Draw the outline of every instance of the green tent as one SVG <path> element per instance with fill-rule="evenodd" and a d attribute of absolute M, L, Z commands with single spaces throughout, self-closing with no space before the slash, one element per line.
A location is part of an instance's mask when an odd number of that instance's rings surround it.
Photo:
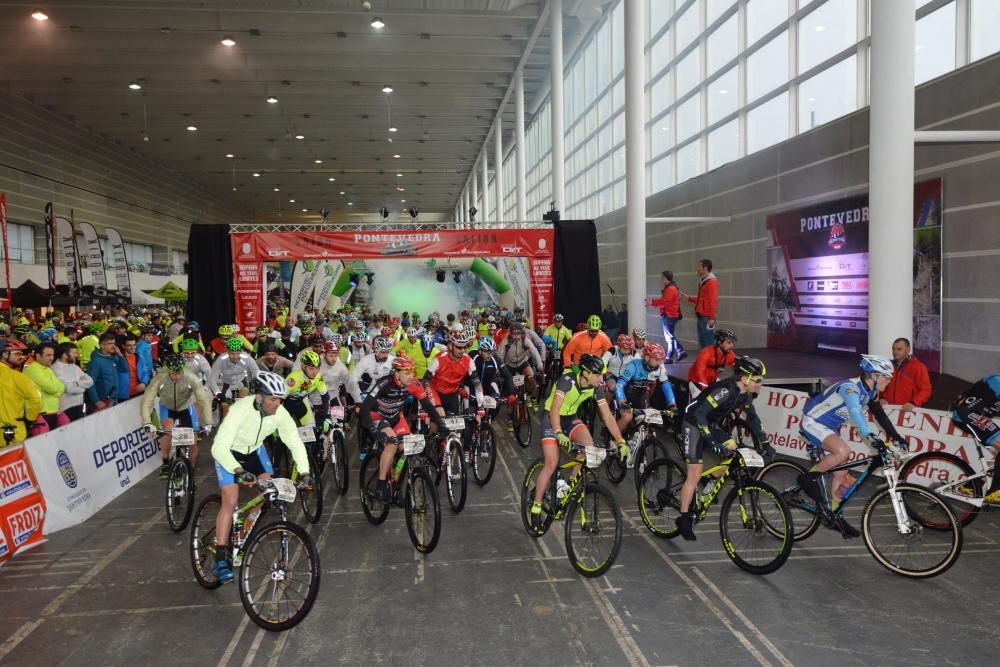
<path fill-rule="evenodd" d="M 188 299 L 188 293 L 183 289 L 178 286 L 171 281 L 167 281 L 163 286 L 155 290 L 141 290 L 150 296 L 161 299 L 168 302 L 186 302 Z"/>

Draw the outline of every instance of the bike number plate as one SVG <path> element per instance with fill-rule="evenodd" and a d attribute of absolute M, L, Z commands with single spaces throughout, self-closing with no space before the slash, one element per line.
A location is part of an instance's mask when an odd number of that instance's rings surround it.
<path fill-rule="evenodd" d="M 644 409 L 645 422 L 649 424 L 663 425 L 663 418 L 662 414 L 659 410 L 647 408 L 648 409 Z"/>
<path fill-rule="evenodd" d="M 339 420 L 343 421 L 345 413 L 343 406 L 332 406 L 330 409 L 330 415 L 332 419 Z"/>
<path fill-rule="evenodd" d="M 586 448 L 586 452 L 587 466 L 590 468 L 596 468 L 600 466 L 607 456 L 607 452 L 604 448 L 588 445 Z"/>
<path fill-rule="evenodd" d="M 764 467 L 764 460 L 761 454 L 750 448 L 740 448 L 739 451 L 746 466 L 754 468 Z"/>
<path fill-rule="evenodd" d="M 519 387 L 524 385 L 525 379 L 523 375 L 514 375 L 512 379 L 514 387 Z"/>
<path fill-rule="evenodd" d="M 465 425 L 465 420 L 461 417 L 453 417 L 444 417 L 444 422 L 447 428 L 452 431 L 457 432 L 463 430 Z"/>
<path fill-rule="evenodd" d="M 276 491 L 277 491 L 278 499 L 285 502 L 291 502 L 295 500 L 297 492 L 295 483 L 288 479 L 284 478 L 272 478 L 272 482 Z"/>
<path fill-rule="evenodd" d="M 171 431 L 171 445 L 173 448 L 180 447 L 187 447 L 195 445 L 195 437 L 193 428 L 187 427 L 174 427 Z"/>
<path fill-rule="evenodd" d="M 492 409 L 496 408 L 497 404 L 496 399 L 490 396 L 484 396 L 483 401 L 483 407 L 486 409 Z"/>
<path fill-rule="evenodd" d="M 421 434 L 409 434 L 402 437 L 403 451 L 405 456 L 410 456 L 418 454 L 424 451 L 425 445 L 425 437 Z"/>
<path fill-rule="evenodd" d="M 308 443 L 315 442 L 316 439 L 313 425 L 307 425 L 298 427 L 298 432 L 301 439 L 304 443 Z"/>

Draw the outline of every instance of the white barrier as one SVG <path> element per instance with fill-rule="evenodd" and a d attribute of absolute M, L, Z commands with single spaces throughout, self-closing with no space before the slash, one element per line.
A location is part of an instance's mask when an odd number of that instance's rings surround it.
<path fill-rule="evenodd" d="M 142 427 L 136 398 L 26 441 L 28 456 L 47 505 L 44 527 L 45 535 L 83 522 L 115 498 L 157 469 L 161 463 L 158 444 Z"/>

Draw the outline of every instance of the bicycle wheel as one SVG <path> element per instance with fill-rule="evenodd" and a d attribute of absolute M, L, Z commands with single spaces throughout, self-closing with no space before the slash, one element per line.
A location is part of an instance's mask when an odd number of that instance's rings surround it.
<path fill-rule="evenodd" d="M 515 404 L 513 418 L 513 429 L 516 440 L 521 447 L 526 448 L 531 444 L 532 430 L 532 424 L 528 408 L 524 401 L 519 399 Z"/>
<path fill-rule="evenodd" d="M 748 572 L 759 575 L 772 573 L 781 567 L 787 560 L 794 542 L 792 520 L 787 506 L 776 489 L 764 482 L 748 479 L 741 487 L 733 488 L 723 501 L 720 513 L 720 532 L 726 553 L 737 566 Z"/>
<path fill-rule="evenodd" d="M 565 545 L 571 563 L 576 571 L 587 577 L 597 577 L 605 573 L 613 564 L 620 550 L 622 539 L 622 519 L 620 507 L 612 494 L 598 484 L 588 483 L 578 497 L 572 501 L 567 511 L 565 522 Z"/>
<path fill-rule="evenodd" d="M 332 434 L 330 442 L 330 462 L 333 473 L 334 484 L 340 495 L 345 495 L 349 488 L 349 462 L 344 435 L 341 431 L 337 430 Z"/>
<path fill-rule="evenodd" d="M 489 482 L 494 472 L 496 461 L 496 438 L 491 424 L 485 423 L 480 425 L 478 437 L 473 443 L 471 455 L 474 479 L 478 485 L 483 486 Z"/>
<path fill-rule="evenodd" d="M 627 467 L 625 462 L 617 455 L 610 455 L 605 458 L 604 467 L 608 480 L 615 484 L 621 484 L 627 473 Z"/>
<path fill-rule="evenodd" d="M 643 474 L 639 485 L 638 500 L 641 517 L 648 530 L 656 537 L 671 539 L 680 534 L 675 521 L 680 514 L 680 493 L 686 477 L 685 469 L 671 458 L 661 458 L 650 463 Z"/>
<path fill-rule="evenodd" d="M 654 461 L 661 458 L 668 458 L 669 454 L 665 445 L 656 438 L 652 436 L 647 436 L 640 445 L 636 453 L 634 465 L 634 472 L 636 489 L 638 492 L 642 474 L 649 465 Z"/>
<path fill-rule="evenodd" d="M 446 445 L 446 457 L 444 462 L 446 483 L 446 491 L 451 509 L 455 513 L 460 513 L 465 506 L 467 487 L 467 473 L 464 459 L 464 455 L 461 443 L 451 439 Z"/>
<path fill-rule="evenodd" d="M 963 540 L 961 526 L 945 502 L 932 492 L 922 487 L 909 484 L 897 484 L 895 491 L 897 498 L 903 502 L 893 503 L 893 495 L 888 486 L 879 488 L 864 507 L 862 518 L 862 532 L 866 546 L 873 557 L 889 571 L 909 578 L 927 578 L 936 576 L 948 570 L 960 555 Z M 904 515 L 897 515 L 897 505 Z M 934 527 L 925 525 L 928 518 Z"/>
<path fill-rule="evenodd" d="M 189 543 L 191 563 L 195 577 L 199 584 L 208 589 L 215 589 L 222 585 L 211 571 L 215 563 L 216 545 L 215 533 L 216 517 L 221 508 L 221 496 L 216 493 L 203 499 L 199 505 L 191 526 Z"/>
<path fill-rule="evenodd" d="M 803 492 L 797 481 L 798 476 L 807 472 L 802 466 L 794 462 L 782 460 L 773 462 L 760 469 L 755 476 L 758 481 L 764 482 L 778 490 L 790 511 L 794 530 L 793 535 L 794 542 L 806 539 L 815 533 L 819 525 L 819 516 L 816 510 L 816 503 Z"/>
<path fill-rule="evenodd" d="M 171 465 L 166 486 L 165 500 L 166 512 L 169 526 L 174 533 L 181 532 L 188 525 L 194 509 L 195 492 L 194 478 L 190 464 L 184 457 L 177 457 Z"/>
<path fill-rule="evenodd" d="M 290 522 L 278 522 L 267 526 L 251 535 L 244 549 L 244 556 L 239 575 L 240 598 L 246 612 L 255 623 L 266 630 L 281 631 L 294 627 L 306 617 L 314 603 L 320 584 L 320 570 L 319 555 L 311 538 L 303 528 Z"/>
<path fill-rule="evenodd" d="M 317 436 L 317 440 L 312 443 L 307 444 L 307 448 L 315 459 L 316 464 L 315 468 L 310 468 L 313 472 L 314 476 L 318 477 L 322 475 L 328 462 L 329 450 L 324 445 L 327 440 L 321 431 Z"/>
<path fill-rule="evenodd" d="M 551 482 L 542 499 L 541 521 L 537 528 L 533 527 L 530 511 L 534 501 L 537 479 L 544 466 L 544 459 L 538 457 L 528 468 L 521 489 L 521 517 L 525 528 L 529 535 L 536 538 L 545 534 L 553 521 L 556 505 L 554 486 Z"/>
<path fill-rule="evenodd" d="M 318 473 L 312 475 L 314 481 L 313 490 L 299 489 L 298 494 L 299 501 L 306 519 L 309 523 L 314 524 L 318 522 L 321 516 L 323 507 L 323 494 L 322 479 Z M 310 470 L 317 470 L 315 460 L 311 453 L 309 457 Z"/>
<path fill-rule="evenodd" d="M 948 485 L 949 496 L 940 496 L 952 511 L 963 527 L 968 526 L 978 515 L 982 508 L 975 505 L 963 502 L 953 495 L 967 495 L 971 499 L 983 499 L 984 477 L 972 478 L 962 484 L 955 484 L 975 475 L 973 468 L 966 462 L 956 455 L 945 452 L 925 452 L 907 460 L 899 470 L 899 481 L 927 488 L 933 492 L 943 486 Z"/>
<path fill-rule="evenodd" d="M 405 513 L 407 527 L 411 541 L 418 552 L 426 554 L 433 552 L 439 539 L 441 527 L 441 510 L 435 486 L 431 481 L 430 476 L 423 467 L 418 467 L 413 470 L 406 493 Z"/>
<path fill-rule="evenodd" d="M 362 509 L 368 521 L 374 525 L 378 525 L 384 522 L 389 512 L 389 505 L 376 499 L 374 493 L 378 479 L 379 457 L 373 455 L 365 458 L 360 471 L 361 482 L 359 487 Z"/>

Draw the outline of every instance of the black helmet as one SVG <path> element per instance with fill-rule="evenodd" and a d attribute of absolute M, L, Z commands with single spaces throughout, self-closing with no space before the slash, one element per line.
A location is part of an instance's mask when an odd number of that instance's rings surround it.
<path fill-rule="evenodd" d="M 741 356 L 736 359 L 734 365 L 735 373 L 737 377 L 749 376 L 766 376 L 766 369 L 764 364 L 761 360 L 748 356 Z"/>
<path fill-rule="evenodd" d="M 714 335 L 716 344 L 720 344 L 728 340 L 732 340 L 734 343 L 738 341 L 736 334 L 732 330 L 728 329 L 717 329 Z"/>
<path fill-rule="evenodd" d="M 164 361 L 164 365 L 169 372 L 176 373 L 182 372 L 185 367 L 185 361 L 180 355 L 169 355 Z"/>
<path fill-rule="evenodd" d="M 583 354 L 578 362 L 581 369 L 586 370 L 591 373 L 603 373 L 604 369 L 604 362 L 597 356 L 590 354 Z"/>

